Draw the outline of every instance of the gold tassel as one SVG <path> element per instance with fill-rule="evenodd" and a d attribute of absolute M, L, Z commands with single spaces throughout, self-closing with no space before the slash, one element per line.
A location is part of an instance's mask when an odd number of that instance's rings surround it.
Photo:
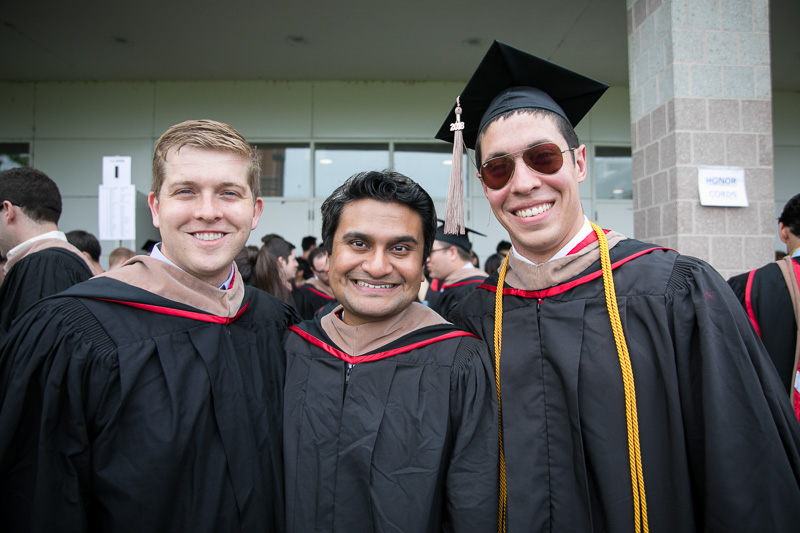
<path fill-rule="evenodd" d="M 456 117 L 456 122 L 451 124 L 450 131 L 454 131 L 453 154 L 446 211 L 444 230 L 446 234 L 465 234 L 464 211 L 463 170 L 463 136 L 464 122 L 461 122 L 461 116 L 460 97 L 458 97 L 455 111 Z"/>

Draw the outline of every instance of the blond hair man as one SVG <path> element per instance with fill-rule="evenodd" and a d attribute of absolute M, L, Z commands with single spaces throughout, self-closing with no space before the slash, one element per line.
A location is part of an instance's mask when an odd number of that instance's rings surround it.
<path fill-rule="evenodd" d="M 172 126 L 158 141 L 155 152 L 152 190 L 148 198 L 154 223 L 163 237 L 149 256 L 137 256 L 121 269 L 108 272 L 32 308 L 11 330 L 0 356 L 0 379 L 6 385 L 0 411 L 0 491 L 7 496 L 0 502 L 0 528 L 4 531 L 283 531 L 281 430 L 280 417 L 284 363 L 281 334 L 296 315 L 286 305 L 242 283 L 233 260 L 256 225 L 263 206 L 258 191 L 259 163 L 251 146 L 229 125 L 201 119 Z"/>

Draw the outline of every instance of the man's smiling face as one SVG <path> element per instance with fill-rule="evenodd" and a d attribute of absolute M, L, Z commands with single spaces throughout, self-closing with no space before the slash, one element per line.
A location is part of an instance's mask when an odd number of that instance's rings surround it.
<path fill-rule="evenodd" d="M 515 114 L 492 123 L 486 128 L 481 141 L 481 164 L 491 158 L 514 153 L 540 143 L 554 143 L 563 151 L 563 166 L 554 174 L 544 174 L 528 168 L 519 154 L 515 158 L 514 172 L 507 184 L 499 189 L 490 189 L 482 182 L 484 192 L 497 219 L 507 231 L 516 251 L 535 263 L 545 262 L 567 244 L 580 229 L 584 221 L 578 186 L 586 177 L 587 170 L 584 144 L 573 150 L 575 158 L 571 155 L 566 141 L 551 117 L 529 114 Z"/>
<path fill-rule="evenodd" d="M 181 269 L 203 281 L 219 286 L 228 278 L 233 259 L 246 243 L 250 233 L 257 225 L 263 206 L 261 198 L 254 199 L 248 183 L 248 161 L 240 156 L 224 151 L 185 146 L 177 150 L 169 150 L 166 160 L 164 180 L 158 198 L 151 192 L 148 199 L 154 224 L 160 231 L 162 239 L 161 252 Z"/>
<path fill-rule="evenodd" d="M 370 199 L 360 199 L 344 206 L 333 239 L 329 265 L 330 284 L 335 297 L 344 306 L 343 321 L 352 326 L 382 320 L 402 312 L 416 299 L 422 278 L 424 240 L 421 216 L 411 208 L 403 204 L 381 202 Z"/>

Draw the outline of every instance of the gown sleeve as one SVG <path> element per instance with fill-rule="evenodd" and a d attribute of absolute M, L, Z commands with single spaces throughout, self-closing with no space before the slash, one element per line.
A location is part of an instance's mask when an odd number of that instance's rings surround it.
<path fill-rule="evenodd" d="M 800 428 L 774 367 L 736 297 L 721 277 L 706 264 L 696 259 L 680 256 L 676 261 L 667 294 L 667 314 L 675 347 L 678 383 L 688 457 L 696 508 L 705 510 L 698 518 L 698 531 L 794 531 L 800 523 Z"/>
<path fill-rule="evenodd" d="M 90 443 L 112 414 L 110 407 L 119 393 L 118 365 L 113 347 L 101 328 L 77 301 L 68 299 L 38 303 L 12 327 L 0 352 L 0 530 L 7 532 L 22 531 L 40 531 L 79 532 L 93 529 L 98 526 L 86 523 L 92 503 L 90 499 L 91 485 Z M 82 322 L 80 330 L 74 326 Z"/>
<path fill-rule="evenodd" d="M 447 516 L 444 530 L 458 532 L 481 531 L 494 531 L 497 527 L 498 497 L 498 419 L 495 386 L 487 349 L 479 340 L 467 336 L 460 342 L 452 370 L 451 391 L 451 419 L 453 439 L 452 455 L 446 478 Z"/>

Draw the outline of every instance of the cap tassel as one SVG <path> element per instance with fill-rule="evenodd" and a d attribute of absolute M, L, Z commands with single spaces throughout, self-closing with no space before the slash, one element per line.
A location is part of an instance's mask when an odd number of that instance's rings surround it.
<path fill-rule="evenodd" d="M 464 211 L 463 170 L 463 136 L 464 122 L 461 122 L 461 116 L 460 97 L 458 97 L 455 110 L 456 122 L 451 124 L 450 131 L 454 131 L 453 152 L 446 211 L 444 230 L 446 234 L 465 234 Z"/>

